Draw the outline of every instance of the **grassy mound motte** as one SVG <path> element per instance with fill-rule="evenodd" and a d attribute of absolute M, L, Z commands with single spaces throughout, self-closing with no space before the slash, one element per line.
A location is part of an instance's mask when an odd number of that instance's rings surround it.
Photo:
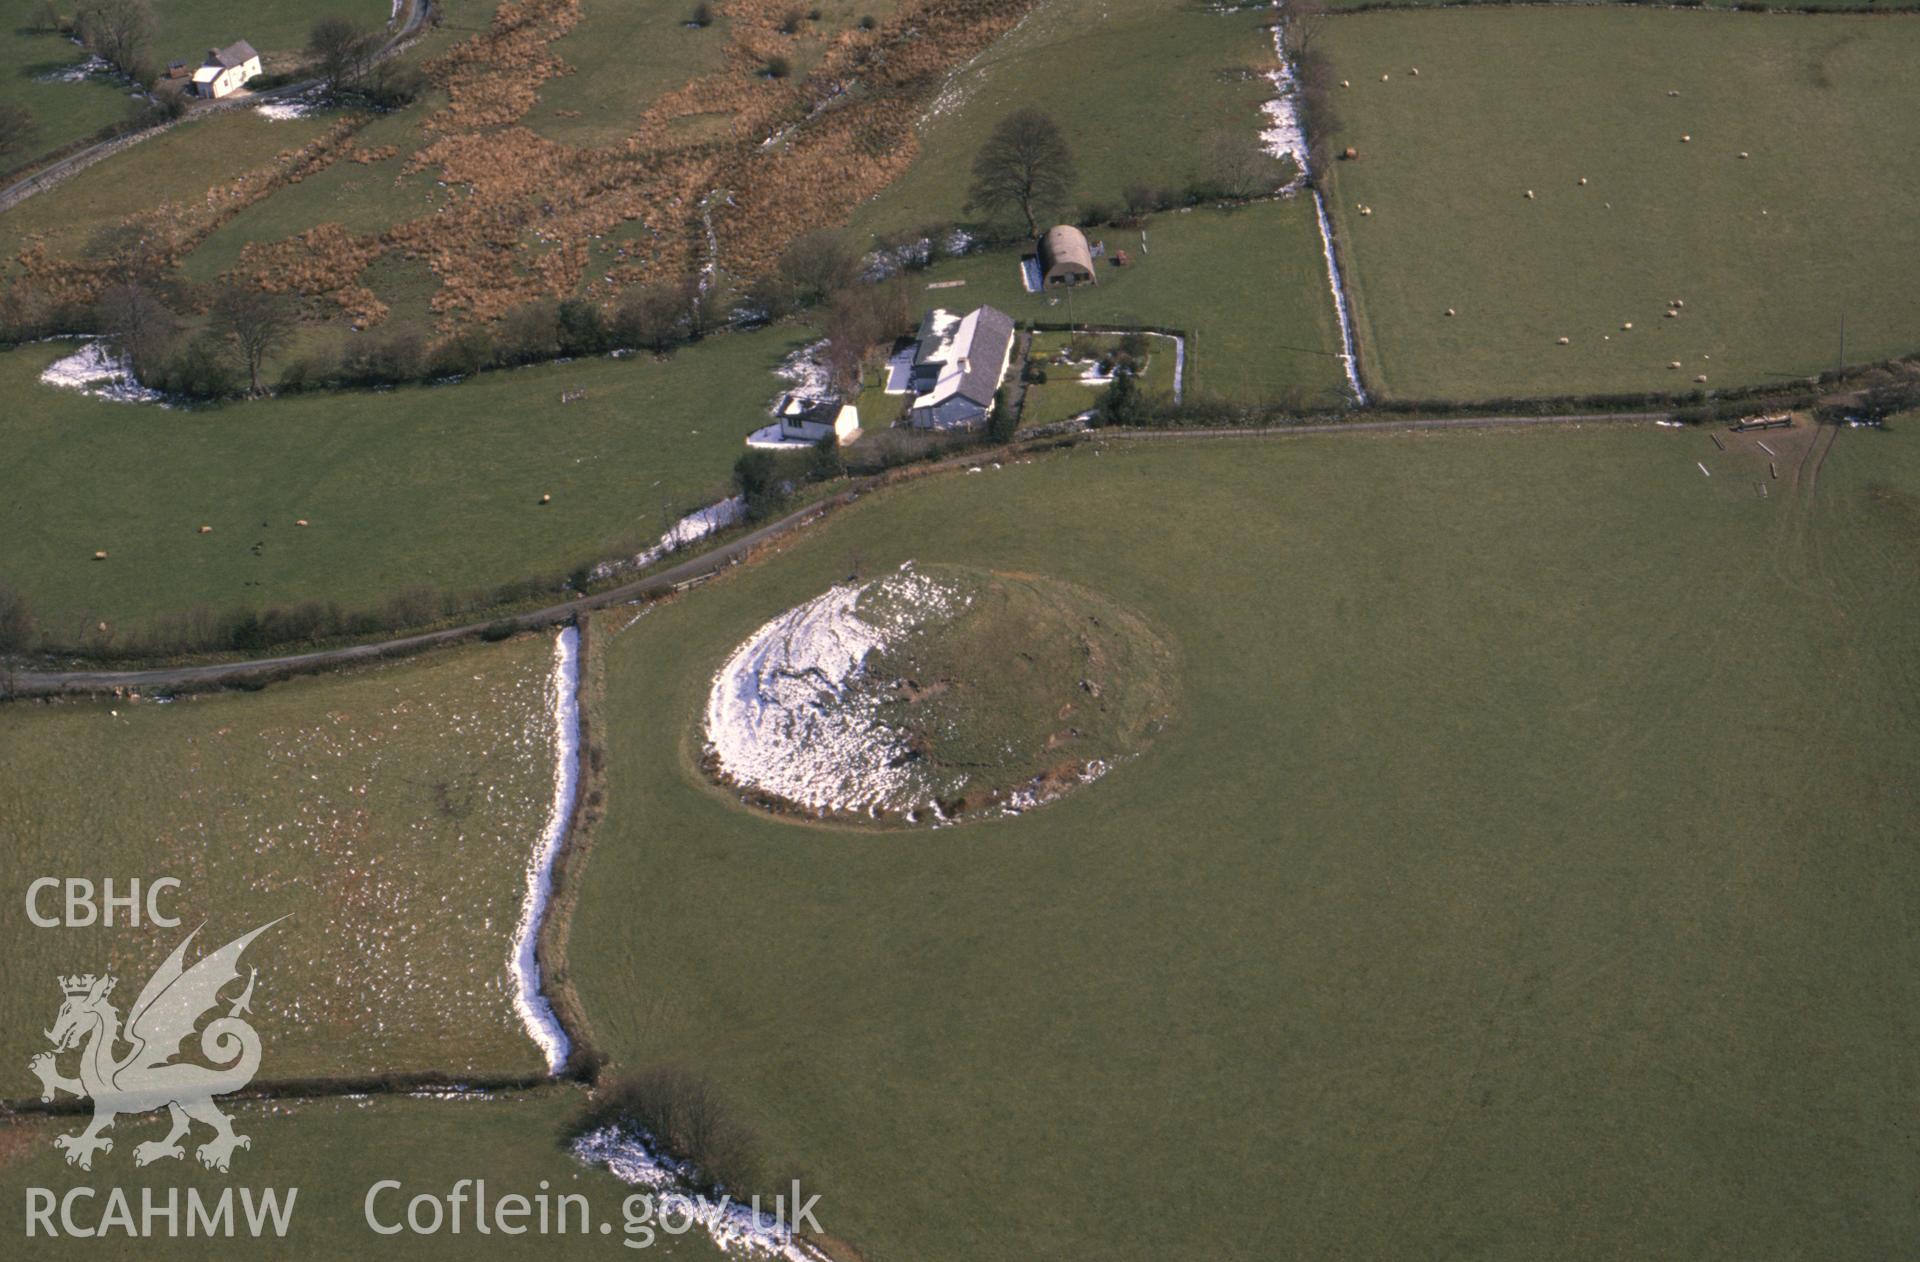
<path fill-rule="evenodd" d="M 873 581 L 838 585 L 765 624 L 734 652 L 714 680 L 707 708 L 707 769 L 750 801 L 777 811 L 922 823 L 981 813 L 1017 812 L 1050 801 L 1141 750 L 1165 721 L 1173 703 L 1174 653 L 1145 621 L 1097 593 L 1040 576 L 910 564 Z"/>

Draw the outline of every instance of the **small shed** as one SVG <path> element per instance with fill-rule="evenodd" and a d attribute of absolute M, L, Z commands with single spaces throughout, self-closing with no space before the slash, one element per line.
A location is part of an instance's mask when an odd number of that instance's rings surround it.
<path fill-rule="evenodd" d="M 1047 231 L 1041 240 L 1038 253 L 1043 285 L 1047 287 L 1068 286 L 1084 283 L 1097 283 L 1091 248 L 1084 234 L 1078 229 L 1069 225 L 1057 225 Z"/>

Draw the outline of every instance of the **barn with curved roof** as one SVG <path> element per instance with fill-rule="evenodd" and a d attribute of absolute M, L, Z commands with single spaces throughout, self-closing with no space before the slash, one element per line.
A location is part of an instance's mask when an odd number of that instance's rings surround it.
<path fill-rule="evenodd" d="M 1069 225 L 1057 225 L 1047 231 L 1041 240 L 1038 252 L 1043 284 L 1048 287 L 1073 285 L 1097 282 L 1091 249 L 1086 237 L 1079 229 Z"/>

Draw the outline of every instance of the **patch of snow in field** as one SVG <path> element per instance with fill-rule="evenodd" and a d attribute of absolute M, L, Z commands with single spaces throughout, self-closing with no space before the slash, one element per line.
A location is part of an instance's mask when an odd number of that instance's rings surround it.
<path fill-rule="evenodd" d="M 787 356 L 776 371 L 776 376 L 789 383 L 789 390 L 776 397 L 770 405 L 769 414 L 774 416 L 787 393 L 813 403 L 834 397 L 831 387 L 831 374 L 823 358 L 829 344 L 825 338 L 800 348 Z"/>
<path fill-rule="evenodd" d="M 253 108 L 259 116 L 269 121 L 293 121 L 307 117 L 320 108 L 321 102 L 318 91 L 310 91 L 264 101 Z"/>
<path fill-rule="evenodd" d="M 552 895 L 554 864 L 567 832 L 577 788 L 579 725 L 577 694 L 579 679 L 578 630 L 567 626 L 556 638 L 550 690 L 554 726 L 554 797 L 546 826 L 527 867 L 527 884 L 510 964 L 516 981 L 514 1007 L 531 1038 L 542 1048 L 551 1074 L 560 1073 L 570 1052 L 569 1040 L 541 988 L 541 976 L 536 954 L 539 931 Z"/>
<path fill-rule="evenodd" d="M 708 506 L 679 519 L 656 543 L 625 562 L 612 562 L 600 564 L 590 573 L 594 580 L 603 579 L 622 569 L 642 569 L 710 534 L 739 523 L 745 518 L 746 505 L 744 497 L 736 496 Z"/>
<path fill-rule="evenodd" d="M 1342 342 L 1342 362 L 1349 387 L 1359 405 L 1365 407 L 1369 402 L 1369 397 L 1357 374 L 1355 342 L 1351 311 L 1333 243 L 1332 233 L 1323 195 L 1316 187 L 1313 196 L 1331 293 L 1336 307 Z"/>
<path fill-rule="evenodd" d="M 575 1157 L 590 1164 L 603 1166 L 625 1183 L 654 1193 L 655 1219 L 697 1223 L 722 1251 L 738 1251 L 753 1258 L 768 1257 L 790 1262 L 820 1262 L 820 1255 L 795 1237 L 793 1230 L 773 1214 L 757 1212 L 753 1204 L 739 1204 L 726 1197 L 717 1200 L 689 1195 L 683 1191 L 691 1172 L 680 1164 L 655 1154 L 640 1137 L 613 1127 L 605 1127 L 582 1136 L 573 1143 Z"/>
<path fill-rule="evenodd" d="M 915 788 L 904 741 L 881 725 L 879 698 L 848 696 L 848 689 L 873 651 L 895 643 L 923 619 L 945 617 L 968 599 L 908 565 L 868 584 L 840 584 L 764 624 L 738 648 L 714 678 L 705 719 L 708 747 L 721 774 L 736 784 L 817 811 L 870 811 L 914 805 L 902 799 Z M 862 610 L 862 597 L 877 596 Z"/>
<path fill-rule="evenodd" d="M 76 390 L 107 401 L 127 403 L 154 403 L 163 401 L 163 395 L 140 384 L 133 374 L 130 362 L 123 356 L 114 355 L 104 341 L 87 341 L 75 352 L 51 363 L 39 374 L 42 384 L 59 388 Z"/>
<path fill-rule="evenodd" d="M 60 82 L 67 83 L 80 82 L 93 77 L 112 73 L 112 65 L 96 54 L 90 54 L 82 60 L 46 73 L 37 77 L 37 82 Z"/>
<path fill-rule="evenodd" d="M 1297 169 L 1296 178 L 1280 191 L 1287 193 L 1297 190 L 1308 177 L 1308 148 L 1298 113 L 1298 84 L 1293 65 L 1286 55 L 1284 44 L 1284 26 L 1276 26 L 1274 31 L 1278 68 L 1266 74 L 1275 88 L 1275 95 L 1260 107 L 1269 124 L 1260 134 L 1265 151 L 1277 159 L 1290 159 Z"/>

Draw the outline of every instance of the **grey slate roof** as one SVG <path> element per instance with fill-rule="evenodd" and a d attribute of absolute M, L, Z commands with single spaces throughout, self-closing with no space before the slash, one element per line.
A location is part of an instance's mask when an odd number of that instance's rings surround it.
<path fill-rule="evenodd" d="M 1000 374 L 1016 329 L 1011 317 L 989 306 L 979 308 L 977 329 L 968 359 L 968 366 L 958 390 L 958 394 L 983 406 L 990 406 L 1000 382 Z"/>
<path fill-rule="evenodd" d="M 248 42 L 242 39 L 223 49 L 210 50 L 208 61 L 220 65 L 224 68 L 230 68 L 242 65 L 247 61 L 255 58 L 259 55 Z"/>

